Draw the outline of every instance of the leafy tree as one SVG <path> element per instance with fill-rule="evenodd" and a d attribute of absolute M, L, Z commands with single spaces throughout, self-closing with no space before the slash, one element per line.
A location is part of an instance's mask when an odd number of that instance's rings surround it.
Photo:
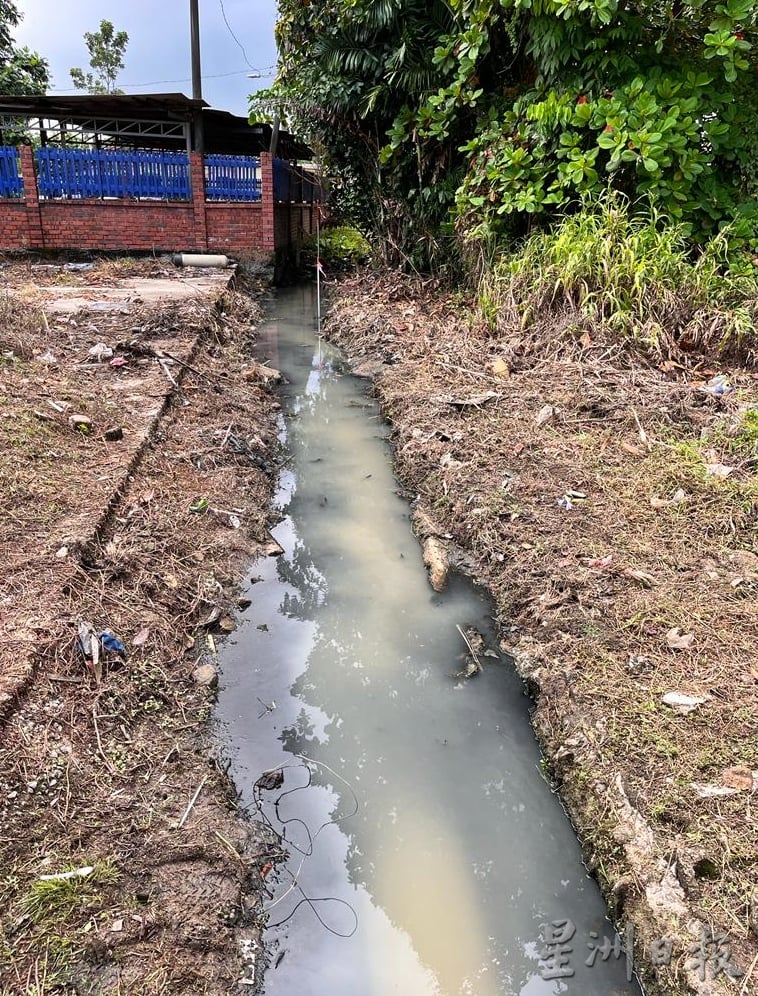
<path fill-rule="evenodd" d="M 423 3 L 407 0 L 281 0 L 278 30 L 281 69 L 272 89 L 253 106 L 288 110 L 293 124 L 322 150 L 326 162 L 363 194 L 363 220 L 407 254 L 423 243 L 430 252 L 453 207 L 459 231 L 499 237 L 524 233 L 536 225 L 545 225 L 610 187 L 654 205 L 700 240 L 729 222 L 733 239 L 755 239 L 758 226 L 758 141 L 754 125 L 758 111 L 758 74 L 753 56 L 758 0 L 483 0 L 454 0 Z"/>
<path fill-rule="evenodd" d="M 49 75 L 47 63 L 36 53 L 25 47 L 17 48 L 13 42 L 12 31 L 20 24 L 21 16 L 13 0 L 0 0 L 0 93 L 19 95 L 44 93 L 48 85 Z"/>
<path fill-rule="evenodd" d="M 286 117 L 291 126 L 309 139 L 329 168 L 332 180 L 354 220 L 364 229 L 383 233 L 389 256 L 404 252 L 413 241 L 432 237 L 438 225 L 440 204 L 444 213 L 456 186 L 445 171 L 456 151 L 450 143 L 432 150 L 430 163 L 400 160 L 384 171 L 379 155 L 402 104 L 418 104 L 440 79 L 432 58 L 437 38 L 455 24 L 448 4 L 437 0 L 381 0 L 351 3 L 345 0 L 280 0 L 277 36 L 281 56 L 279 77 L 273 89 L 257 93 L 250 104 L 252 117 L 274 112 Z M 408 197 L 418 200 L 412 216 L 405 208 Z M 436 174 L 439 187 L 430 182 Z"/>
<path fill-rule="evenodd" d="M 124 68 L 124 55 L 129 39 L 126 31 L 115 31 L 113 23 L 105 19 L 100 22 L 99 30 L 95 32 L 85 32 L 84 37 L 90 57 L 90 65 L 93 71 L 85 73 L 81 68 L 74 67 L 70 71 L 72 82 L 76 88 L 96 94 L 116 94 L 124 92 L 114 87 L 119 72 Z"/>

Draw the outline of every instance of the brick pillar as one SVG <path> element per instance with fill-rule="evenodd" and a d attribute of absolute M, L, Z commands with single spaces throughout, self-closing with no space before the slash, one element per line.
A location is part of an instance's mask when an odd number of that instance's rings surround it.
<path fill-rule="evenodd" d="M 275 214 L 273 158 L 269 152 L 261 152 L 260 157 L 261 185 L 261 206 L 262 210 L 261 231 L 261 243 L 260 248 L 265 251 L 272 252 L 276 249 L 275 238 Z"/>
<path fill-rule="evenodd" d="M 194 232 L 195 244 L 192 248 L 199 251 L 207 251 L 208 247 L 205 189 L 205 179 L 203 157 L 201 153 L 194 151 L 189 153 L 190 159 L 190 179 L 194 213 Z"/>
<path fill-rule="evenodd" d="M 38 186 L 32 147 L 22 144 L 19 148 L 19 155 L 24 187 L 24 195 L 27 211 L 27 231 L 28 248 L 45 249 L 45 243 L 40 204 Z"/>

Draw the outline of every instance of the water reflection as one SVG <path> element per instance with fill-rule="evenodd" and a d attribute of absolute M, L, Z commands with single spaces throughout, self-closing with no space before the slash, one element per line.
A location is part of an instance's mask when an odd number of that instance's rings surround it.
<path fill-rule="evenodd" d="M 287 767 L 283 796 L 265 793 L 267 815 L 291 844 L 291 857 L 272 900 L 269 941 L 284 957 L 266 981 L 266 996 L 388 996 L 481 996 L 633 993 L 625 981 L 623 960 L 584 965 L 589 932 L 611 933 L 597 889 L 584 873 L 576 840 L 555 797 L 542 779 L 522 688 L 506 661 L 488 659 L 484 674 L 469 682 L 456 679 L 465 650 L 455 625 L 474 625 L 496 647 L 489 605 L 471 585 L 457 578 L 442 597 L 430 592 L 408 522 L 408 506 L 396 496 L 388 451 L 374 412 L 366 410 L 362 385 L 341 374 L 309 332 L 310 302 L 296 293 L 278 302 L 278 320 L 267 324 L 263 353 L 286 374 L 287 445 L 293 457 L 280 485 L 283 520 L 274 532 L 286 553 L 256 567 L 249 619 L 225 654 L 219 713 L 227 724 L 235 774 L 249 804 L 254 800 L 250 787 L 261 770 L 310 758 L 310 769 Z M 563 918 L 576 924 L 570 976 L 548 979 L 540 961 L 540 925 Z"/>

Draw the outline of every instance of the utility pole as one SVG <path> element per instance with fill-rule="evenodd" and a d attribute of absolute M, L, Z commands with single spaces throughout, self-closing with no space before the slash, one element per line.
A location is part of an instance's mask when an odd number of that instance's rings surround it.
<path fill-rule="evenodd" d="M 199 21 L 198 0 L 190 0 L 191 63 L 192 67 L 192 97 L 196 100 L 202 100 L 202 85 L 200 51 L 200 40 Z M 195 151 L 204 152 L 202 111 L 198 108 L 194 120 L 195 142 Z"/>

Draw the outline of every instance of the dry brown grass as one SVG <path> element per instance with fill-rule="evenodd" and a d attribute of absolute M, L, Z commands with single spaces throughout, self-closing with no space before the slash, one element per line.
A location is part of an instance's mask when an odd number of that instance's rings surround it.
<path fill-rule="evenodd" d="M 626 793 L 653 830 L 659 855 L 674 855 L 692 914 L 730 934 L 735 954 L 746 971 L 758 949 L 747 919 L 758 872 L 754 790 L 701 799 L 695 784 L 728 785 L 730 768 L 758 769 L 758 381 L 748 369 L 710 368 L 708 362 L 655 363 L 568 313 L 526 328 L 500 321 L 495 333 L 461 305 L 398 279 L 361 277 L 334 289 L 328 331 L 354 359 L 378 355 L 388 363 L 376 382 L 382 405 L 393 424 L 399 472 L 454 543 L 465 550 L 495 595 L 508 644 L 528 649 L 542 676 L 537 723 L 595 866 L 609 891 L 630 873 L 608 814 L 592 804 L 593 786 L 611 786 L 619 773 Z M 696 711 L 682 716 L 661 702 L 669 690 L 707 699 Z M 711 396 L 703 386 L 715 372 L 727 373 L 735 390 L 722 399 Z M 461 407 L 447 402 L 491 391 L 499 396 L 477 407 Z M 688 649 L 672 649 L 667 635 L 675 628 L 693 637 Z M 726 479 L 710 474 L 707 466 L 720 463 L 733 468 Z M 571 493 L 577 494 L 569 510 L 558 502 Z"/>
<path fill-rule="evenodd" d="M 6 569 L 1 584 L 3 731 L 0 764 L 0 987 L 2 993 L 61 992 L 223 993 L 237 984 L 236 929 L 255 925 L 240 905 L 240 893 L 256 886 L 258 865 L 271 857 L 271 843 L 236 820 L 228 781 L 212 757 L 204 726 L 209 712 L 208 692 L 194 684 L 191 673 L 204 648 L 196 627 L 215 607 L 234 617 L 241 569 L 266 539 L 275 403 L 264 388 L 243 377 L 257 304 L 232 292 L 219 301 L 86 316 L 46 324 L 17 304 L 5 304 L 12 346 L 0 360 L 0 476 L 3 486 L 0 549 Z M 105 862 L 119 874 L 61 916 L 43 914 L 33 923 L 24 917 L 25 904 L 41 873 Z M 115 631 L 128 647 L 127 663 L 111 660 L 98 686 L 76 650 L 76 626 L 82 618 Z M 135 340 L 183 360 L 168 368 L 179 386 L 174 389 L 154 356 L 121 348 L 129 363 L 119 369 L 87 362 L 91 342 L 125 343 Z M 93 431 L 79 434 L 68 422 L 72 411 L 89 416 Z M 181 832 L 176 825 L 200 783 L 205 785 Z M 113 424 L 124 428 L 124 440 L 108 443 L 102 431 Z M 49 348 L 58 361 L 47 366 L 37 358 Z M 205 513 L 190 510 L 200 496 L 209 499 Z M 234 529 L 230 509 L 242 523 Z"/>

